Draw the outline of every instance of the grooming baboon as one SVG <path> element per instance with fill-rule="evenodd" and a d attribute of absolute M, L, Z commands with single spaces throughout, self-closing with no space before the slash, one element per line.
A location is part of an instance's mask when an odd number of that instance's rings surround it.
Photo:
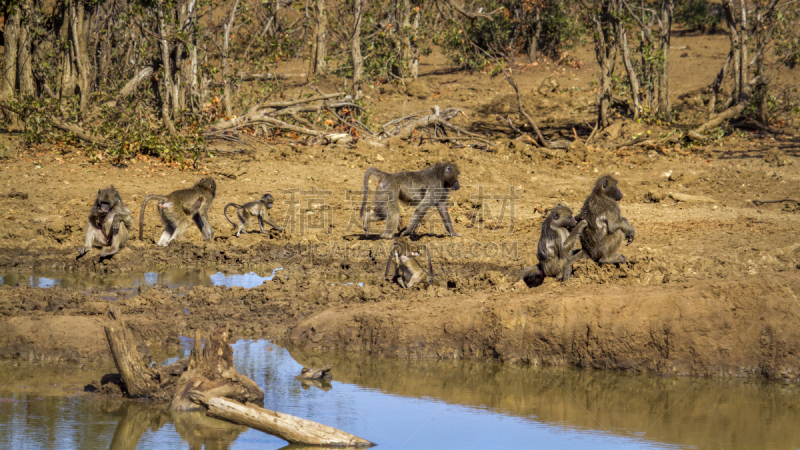
<path fill-rule="evenodd" d="M 131 211 L 125 207 L 118 191 L 111 185 L 109 188 L 98 190 L 97 197 L 94 204 L 89 213 L 89 220 L 87 226 L 84 246 L 79 251 L 79 255 L 83 255 L 94 247 L 110 247 L 101 252 L 100 257 L 110 256 L 117 253 L 127 242 L 129 231 L 133 227 L 133 222 L 130 216 Z"/>
<path fill-rule="evenodd" d="M 423 246 L 426 252 L 428 260 L 428 269 L 427 273 L 417 259 L 420 255 L 419 251 L 412 250 L 410 244 L 405 239 L 396 241 L 391 250 L 387 263 L 384 276 L 388 279 L 390 267 L 393 261 L 395 265 L 394 279 L 396 277 L 399 284 L 404 288 L 409 288 L 421 282 L 428 284 L 432 284 L 434 280 L 434 275 L 430 253 L 427 246 Z"/>
<path fill-rule="evenodd" d="M 364 194 L 359 217 L 364 219 L 363 225 L 366 232 L 370 222 L 386 220 L 386 226 L 381 238 L 392 238 L 400 223 L 400 201 L 416 207 L 408 227 L 402 232 L 401 236 L 412 235 L 430 207 L 436 207 L 447 231 L 452 236 L 461 236 L 454 231 L 447 207 L 450 190 L 459 190 L 460 184 L 458 179 L 459 171 L 455 163 L 438 163 L 425 169 L 414 172 L 407 171 L 395 173 L 387 173 L 371 166 L 364 174 Z M 368 181 L 374 174 L 378 179 L 378 189 L 375 195 L 373 210 L 365 214 L 369 191 Z"/>
<path fill-rule="evenodd" d="M 205 240 L 210 240 L 214 237 L 208 216 L 208 211 L 215 196 L 216 184 L 212 178 L 203 178 L 191 188 L 174 191 L 165 196 L 150 194 L 144 198 L 141 209 L 139 226 L 140 230 L 139 236 L 142 240 L 144 215 L 147 204 L 150 200 L 157 200 L 158 211 L 164 225 L 164 229 L 158 242 L 158 246 L 167 246 L 169 242 L 181 236 L 187 229 L 193 221 L 200 230 Z"/>
<path fill-rule="evenodd" d="M 238 236 L 242 233 L 247 233 L 247 229 L 251 224 L 253 217 L 257 218 L 260 229 L 262 233 L 268 233 L 264 228 L 264 221 L 278 231 L 283 231 L 282 227 L 277 226 L 270 218 L 268 210 L 272 208 L 274 200 L 271 194 L 265 193 L 259 200 L 240 205 L 233 203 L 229 203 L 225 205 L 223 212 L 227 220 L 236 228 L 237 224 L 232 221 L 227 215 L 227 208 L 231 206 L 237 208 L 237 214 L 239 222 L 238 229 L 236 236 Z"/>
<path fill-rule="evenodd" d="M 554 277 L 559 280 L 565 281 L 569 279 L 572 273 L 572 264 L 583 256 L 579 251 L 572 251 L 583 230 L 588 226 L 587 221 L 583 220 L 579 223 L 573 218 L 571 209 L 565 205 L 559 204 L 550 211 L 542 224 L 537 256 L 539 261 L 534 271 L 524 275 L 523 279 L 528 286 L 537 286 L 541 284 L 546 276 Z"/>
<path fill-rule="evenodd" d="M 611 175 L 605 175 L 597 180 L 593 190 L 586 200 L 577 218 L 579 220 L 585 220 L 588 224 L 581 234 L 580 239 L 582 247 L 581 252 L 599 264 L 614 263 L 626 263 L 626 258 L 618 253 L 624 238 L 628 245 L 634 240 L 635 230 L 625 218 L 621 217 L 618 202 L 624 197 L 617 185 L 617 181 Z"/>

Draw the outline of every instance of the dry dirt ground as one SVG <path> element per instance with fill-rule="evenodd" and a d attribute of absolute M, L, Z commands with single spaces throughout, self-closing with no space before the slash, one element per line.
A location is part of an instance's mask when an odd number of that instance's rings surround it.
<path fill-rule="evenodd" d="M 704 146 L 623 146 L 644 132 L 657 137 L 669 129 L 619 120 L 587 146 L 578 141 L 565 150 L 543 150 L 518 138 L 501 119 L 508 108 L 512 90 L 501 77 L 450 71 L 441 56 L 424 60 L 420 82 L 408 88 L 380 86 L 368 88 L 367 106 L 373 125 L 437 105 L 464 109 L 456 124 L 491 137 L 493 149 L 458 148 L 431 142 L 362 139 L 354 145 L 309 147 L 296 142 L 271 143 L 202 159 L 198 171 L 181 171 L 144 157 L 121 166 L 89 163 L 83 152 L 24 148 L 15 135 L 3 136 L 18 156 L 0 162 L 0 275 L 6 275 L 6 285 L 0 286 L 0 358 L 11 360 L 99 362 L 109 357 L 102 328 L 109 302 L 115 301 L 139 336 L 152 348 L 168 349 L 193 329 L 228 325 L 236 337 L 269 337 L 288 345 L 404 357 L 491 359 L 687 375 L 761 375 L 774 379 L 800 379 L 800 212 L 796 203 L 756 205 L 751 200 L 800 199 L 800 148 L 795 136 L 738 131 Z M 433 251 L 435 269 L 448 286 L 404 290 L 382 278 L 390 242 L 363 238 L 355 223 L 364 169 L 373 165 L 388 171 L 415 170 L 445 159 L 459 164 L 462 188 L 453 194 L 451 213 L 461 237 L 447 237 L 437 217 L 431 215 L 419 240 Z M 635 241 L 623 251 L 629 262 L 618 267 L 578 261 L 573 278 L 564 284 L 551 280 L 532 290 L 517 282 L 519 270 L 536 262 L 536 248 L 544 210 L 562 202 L 577 212 L 597 177 L 614 174 L 625 196 L 620 209 L 637 231 Z M 186 187 L 207 174 L 216 178 L 218 190 L 211 212 L 214 240 L 205 243 L 196 228 L 164 249 L 154 245 L 160 232 L 154 208 L 147 213 L 142 241 L 136 226 L 127 247 L 113 258 L 100 260 L 98 249 L 77 260 L 88 212 L 97 189 L 113 184 L 137 218 L 144 195 Z M 596 65 L 589 46 L 574 53 L 583 69 L 542 63 L 531 67 L 514 66 L 526 105 L 550 139 L 587 139 L 592 121 Z M 274 280 L 252 289 L 199 286 L 192 288 L 141 287 L 131 296 L 110 297 L 106 288 L 36 288 L 8 285 L 14 274 L 47 273 L 84 277 L 89 283 L 99 275 L 115 274 L 120 284 L 137 273 L 179 268 L 265 273 L 282 266 Z M 699 115 L 696 97 L 681 95 L 707 85 L 722 63 L 728 44 L 724 35 L 674 37 L 671 93 L 682 116 Z M 271 214 L 288 232 L 235 236 L 221 212 L 225 203 L 255 200 L 266 191 L 277 199 Z M 560 84 L 557 92 L 537 92 L 541 83 L 552 76 Z M 283 92 L 288 99 L 310 92 L 308 86 L 296 85 Z M 340 80 L 330 79 L 314 83 L 326 92 L 335 89 Z"/>

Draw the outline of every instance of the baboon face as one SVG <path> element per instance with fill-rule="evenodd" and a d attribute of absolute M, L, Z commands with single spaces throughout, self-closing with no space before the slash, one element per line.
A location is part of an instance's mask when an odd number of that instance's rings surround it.
<path fill-rule="evenodd" d="M 623 195 L 618 187 L 618 181 L 608 174 L 598 179 L 595 187 L 595 191 L 602 193 L 606 197 L 614 199 L 616 201 L 620 201 L 623 197 Z"/>
<path fill-rule="evenodd" d="M 550 212 L 550 216 L 553 221 L 553 225 L 556 227 L 561 227 L 569 229 L 574 228 L 577 224 L 577 220 L 573 217 L 571 209 L 563 204 L 559 204 Z"/>
<path fill-rule="evenodd" d="M 96 200 L 95 204 L 97 208 L 101 213 L 106 214 L 113 208 L 120 199 L 119 194 L 113 186 L 105 189 L 99 190 L 98 191 Z"/>
<path fill-rule="evenodd" d="M 443 165 L 442 174 L 443 183 L 445 188 L 453 190 L 457 190 L 460 189 L 460 184 L 458 179 L 459 171 L 458 167 L 453 163 L 447 163 Z"/>
<path fill-rule="evenodd" d="M 204 178 L 200 180 L 197 184 L 199 186 L 209 191 L 212 196 L 215 196 L 216 188 L 216 184 L 213 178 L 207 177 L 209 178 Z"/>
<path fill-rule="evenodd" d="M 267 193 L 262 196 L 261 201 L 263 203 L 264 203 L 267 209 L 271 209 L 273 206 L 274 201 L 272 196 L 268 193 Z"/>

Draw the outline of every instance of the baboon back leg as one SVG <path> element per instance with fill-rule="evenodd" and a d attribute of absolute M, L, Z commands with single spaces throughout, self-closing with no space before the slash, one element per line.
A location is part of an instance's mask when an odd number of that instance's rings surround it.
<path fill-rule="evenodd" d="M 601 256 L 597 262 L 601 264 L 610 264 L 625 263 L 626 259 L 624 256 L 618 253 L 623 241 L 625 240 L 625 233 L 621 230 L 617 230 L 615 233 L 607 235 L 603 238 L 600 244 Z"/>
<path fill-rule="evenodd" d="M 213 237 L 213 230 L 211 229 L 210 222 L 208 219 L 207 214 L 205 214 L 201 211 L 193 215 L 192 219 L 198 227 L 205 240 L 211 240 Z"/>
<path fill-rule="evenodd" d="M 121 247 L 124 246 L 128 238 L 128 234 L 127 227 L 123 224 L 121 224 L 118 231 L 113 235 L 110 247 L 105 249 L 100 255 L 101 257 L 114 255 L 114 254 L 118 253 Z"/>
<path fill-rule="evenodd" d="M 395 212 L 394 208 L 390 208 L 386 215 L 386 222 L 384 231 L 381 235 L 382 238 L 388 239 L 392 239 L 397 231 L 399 227 L 400 221 L 400 212 L 398 207 Z"/>
<path fill-rule="evenodd" d="M 82 255 L 86 253 L 91 250 L 95 246 L 107 245 L 102 236 L 102 232 L 96 229 L 90 225 L 87 225 L 88 228 L 85 236 L 85 240 L 84 247 L 80 248 L 79 254 Z"/>
<path fill-rule="evenodd" d="M 562 281 L 567 281 L 571 277 L 573 269 L 573 264 L 579 260 L 584 258 L 587 256 L 583 250 L 573 252 L 567 259 L 567 262 L 564 268 L 562 277 Z"/>
<path fill-rule="evenodd" d="M 157 245 L 162 247 L 166 247 L 171 240 L 173 235 L 174 231 L 169 231 L 166 227 L 157 243 Z"/>

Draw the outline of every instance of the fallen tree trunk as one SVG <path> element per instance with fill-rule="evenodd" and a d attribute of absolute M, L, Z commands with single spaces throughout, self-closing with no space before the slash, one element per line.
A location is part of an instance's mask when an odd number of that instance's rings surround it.
<path fill-rule="evenodd" d="M 305 419 L 265 409 L 252 405 L 245 405 L 225 398 L 215 397 L 199 392 L 191 391 L 188 397 L 193 401 L 208 407 L 208 415 L 239 424 L 245 425 L 258 430 L 285 440 L 292 444 L 352 447 L 373 447 L 374 443 L 329 426 Z"/>
<path fill-rule="evenodd" d="M 736 105 L 727 109 L 719 114 L 713 119 L 708 121 L 692 131 L 701 135 L 706 130 L 715 127 L 730 119 L 734 118 L 740 115 L 746 106 L 746 102 L 741 102 Z"/>
<path fill-rule="evenodd" d="M 104 137 L 90 134 L 81 127 L 77 125 L 65 122 L 56 117 L 52 117 L 52 122 L 55 127 L 64 131 L 72 132 L 77 137 L 88 142 L 92 143 L 101 147 L 106 147 L 110 145 Z"/>
<path fill-rule="evenodd" d="M 144 364 L 136 347 L 136 341 L 124 321 L 119 310 L 116 306 L 110 306 L 108 313 L 111 323 L 104 328 L 109 345 L 115 364 L 121 375 L 127 395 L 132 398 L 151 397 L 159 387 L 158 374 Z"/>
<path fill-rule="evenodd" d="M 219 329 L 208 338 L 204 349 L 201 344 L 201 338 L 199 330 L 195 337 L 193 349 L 189 357 L 168 366 L 148 367 L 142 360 L 137 349 L 137 341 L 125 323 L 118 308 L 112 305 L 109 309 L 110 324 L 104 327 L 113 358 L 121 376 L 123 393 L 132 398 L 148 398 L 170 402 L 170 408 L 174 410 L 184 410 L 199 409 L 197 405 L 188 398 L 188 392 L 193 390 L 213 396 L 229 397 L 245 402 L 263 401 L 264 393 L 253 381 L 237 372 L 233 364 L 233 348 L 227 343 L 228 331 Z"/>

